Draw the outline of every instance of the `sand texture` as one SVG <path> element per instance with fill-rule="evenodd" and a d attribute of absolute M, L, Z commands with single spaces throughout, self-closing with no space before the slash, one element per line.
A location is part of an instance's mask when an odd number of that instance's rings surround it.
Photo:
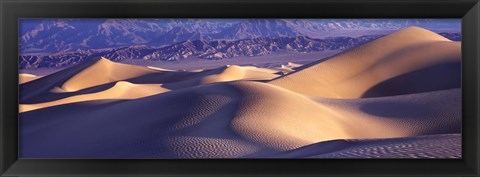
<path fill-rule="evenodd" d="M 433 32 L 417 27 L 409 27 L 344 52 L 305 65 L 297 64 L 294 59 L 281 67 L 264 68 L 249 66 L 228 65 L 212 69 L 174 70 L 117 63 L 104 58 L 96 58 L 60 71 L 41 77 L 20 73 L 20 150 L 20 158 L 457 158 L 461 157 L 461 47 L 459 42 L 453 42 Z"/>

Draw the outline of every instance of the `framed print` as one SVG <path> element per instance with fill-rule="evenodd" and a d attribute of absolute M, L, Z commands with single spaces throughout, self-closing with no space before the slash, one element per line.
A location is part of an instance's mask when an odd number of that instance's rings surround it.
<path fill-rule="evenodd" d="M 455 1 L 446 0 L 414 2 L 409 0 L 395 1 L 238 1 L 219 0 L 209 1 L 15 1 L 3 0 L 1 4 L 1 113 L 1 176 L 99 176 L 103 175 L 154 176 L 372 176 L 478 176 L 478 83 L 479 3 L 473 0 Z"/>

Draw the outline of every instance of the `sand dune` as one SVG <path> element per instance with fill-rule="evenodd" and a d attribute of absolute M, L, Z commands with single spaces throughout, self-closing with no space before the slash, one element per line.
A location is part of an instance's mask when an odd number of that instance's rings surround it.
<path fill-rule="evenodd" d="M 19 74 L 19 84 L 21 84 L 32 81 L 41 77 L 42 76 L 38 76 L 31 74 L 21 73 L 23 74 Z"/>
<path fill-rule="evenodd" d="M 107 83 L 125 80 L 143 75 L 154 73 L 158 71 L 144 67 L 130 65 L 124 64 L 116 63 L 104 58 L 102 58 L 94 64 L 85 69 L 78 73 L 77 73 L 62 84 L 61 88 L 66 91 L 76 91 L 91 87 L 96 86 Z"/>
<path fill-rule="evenodd" d="M 310 156 L 313 158 L 462 158 L 462 141 L 461 134 L 439 134 L 437 135 L 433 135 L 413 137 L 390 139 L 381 139 L 365 140 L 347 141 L 352 144 L 351 146 L 336 152 L 326 153 L 320 155 Z"/>
<path fill-rule="evenodd" d="M 89 88 L 103 84 L 119 81 L 143 74 L 157 72 L 161 72 L 144 67 L 134 66 L 116 63 L 115 63 L 103 58 L 92 58 L 90 60 L 44 77 L 20 85 L 20 102 L 29 102 L 28 100 L 44 96 L 51 97 L 50 91 L 60 92 L 58 91 L 75 93 L 74 92 L 83 89 Z M 114 75 L 119 74 L 118 77 Z"/>
<path fill-rule="evenodd" d="M 116 153 L 133 151 L 140 145 L 144 147 L 157 147 L 164 150 L 157 155 L 173 154 L 177 157 L 215 157 L 219 154 L 230 154 L 223 157 L 240 157 L 262 151 L 275 152 L 289 150 L 324 141 L 338 139 L 385 138 L 415 136 L 439 133 L 459 133 L 459 113 L 449 114 L 457 109 L 457 102 L 437 101 L 443 97 L 461 97 L 457 89 L 439 93 L 412 95 L 403 99 L 372 99 L 363 103 L 332 103 L 325 101 L 321 104 L 301 95 L 279 87 L 259 82 L 242 81 L 240 82 L 217 83 L 178 90 L 139 99 L 110 103 L 78 103 L 55 106 L 23 113 L 20 120 L 24 128 L 21 133 L 26 138 L 22 139 L 24 156 L 40 157 L 44 155 L 67 154 L 81 156 L 88 152 L 93 157 L 120 156 Z M 387 101 L 397 110 L 396 115 L 385 115 L 355 109 L 362 105 L 384 105 Z M 430 105 L 431 109 L 419 109 L 410 115 L 400 111 L 410 109 L 412 105 L 405 101 L 413 99 L 428 100 L 414 105 L 422 108 Z M 159 149 L 153 148 L 135 152 L 140 157 L 151 157 Z M 237 144 L 231 148 L 242 148 L 235 151 L 226 153 L 224 147 L 227 142 Z M 63 142 L 64 146 L 52 147 L 51 144 L 58 141 Z M 96 149 L 95 154 L 78 149 Z M 186 136 L 190 139 L 183 141 L 174 141 Z M 101 127 L 102 131 L 85 132 L 85 130 L 95 130 Z M 34 128 L 37 122 L 42 122 L 42 127 Z M 185 141 L 195 144 L 191 146 L 185 146 Z M 216 138 L 206 142 L 205 138 Z M 33 142 L 37 146 L 26 146 Z M 358 117 L 351 117 L 355 112 Z M 156 106 L 153 110 L 149 105 Z M 110 151 L 115 146 L 115 152 Z M 104 149 L 109 151 L 102 151 L 97 149 Z M 113 122 L 123 122 L 118 124 Z"/>
<path fill-rule="evenodd" d="M 116 63 L 104 58 L 101 58 L 90 61 L 50 75 L 44 78 L 20 86 L 20 99 L 23 103 L 34 104 L 55 101 L 49 98 L 62 99 L 80 94 L 91 94 L 90 90 L 94 90 L 94 92 L 103 91 L 106 89 L 94 89 L 107 87 L 113 83 L 120 81 L 125 81 L 136 84 L 162 84 L 164 88 L 169 90 L 189 87 L 217 82 L 222 82 L 238 80 L 270 80 L 279 76 L 275 70 L 269 69 L 246 66 L 245 67 L 233 65 L 210 70 L 188 71 L 175 71 L 152 67 L 145 67 Z"/>
<path fill-rule="evenodd" d="M 252 141 L 277 149 L 285 150 L 295 148 L 317 142 L 338 139 L 383 138 L 406 137 L 442 133 L 458 133 L 461 126 L 461 108 L 460 101 L 461 95 L 459 89 L 399 96 L 395 97 L 386 97 L 375 99 L 349 100 L 323 100 L 317 103 L 301 95 L 268 84 L 248 83 L 243 83 L 236 86 L 243 90 L 245 96 L 237 113 L 237 118 L 232 121 L 235 130 Z"/>
<path fill-rule="evenodd" d="M 94 100 L 99 100 L 114 99 L 118 100 L 127 99 L 134 99 L 162 93 L 170 90 L 164 88 L 159 84 L 133 84 L 128 82 L 122 81 L 118 81 L 113 87 L 103 91 L 87 94 L 82 94 L 60 99 L 54 101 L 46 102 L 35 104 L 19 104 L 19 113 L 53 106 L 71 103 L 87 101 Z"/>
<path fill-rule="evenodd" d="M 333 98 L 354 98 L 395 95 L 446 89 L 460 87 L 460 70 L 461 48 L 459 42 L 453 42 L 433 32 L 417 27 L 409 27 L 396 32 L 325 60 L 302 67 L 300 70 L 272 81 L 269 83 L 306 95 Z M 374 93 L 369 93 L 369 89 L 381 87 Z"/>
<path fill-rule="evenodd" d="M 61 71 L 20 85 L 20 157 L 39 158 L 216 158 L 269 157 L 289 158 L 295 157 L 329 158 L 371 157 L 400 158 L 430 158 L 434 157 L 455 158 L 461 154 L 459 140 L 461 129 L 460 45 L 425 29 L 411 27 L 396 32 L 330 58 L 302 66 L 293 63 L 274 69 L 229 65 L 214 69 L 190 71 L 177 71 L 115 63 L 106 59 L 94 59 Z"/>
<path fill-rule="evenodd" d="M 221 68 L 218 74 L 213 74 L 202 78 L 202 83 L 204 84 L 218 82 L 223 82 L 239 80 L 270 80 L 279 76 L 280 75 L 273 74 L 277 71 L 267 69 L 263 69 L 254 67 L 242 67 L 234 65 L 230 65 L 223 68 Z"/>
<path fill-rule="evenodd" d="M 278 152 L 262 152 L 245 156 L 248 158 L 260 157 L 283 158 L 368 158 L 461 158 L 461 134 L 439 134 L 437 135 L 431 135 L 411 137 L 402 138 L 380 139 L 363 139 L 337 140 L 321 142 L 288 151 Z"/>

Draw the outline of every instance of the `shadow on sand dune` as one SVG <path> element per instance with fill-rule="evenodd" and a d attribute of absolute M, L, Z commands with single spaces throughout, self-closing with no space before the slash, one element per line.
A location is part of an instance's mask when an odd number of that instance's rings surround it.
<path fill-rule="evenodd" d="M 404 74 L 384 81 L 374 86 L 366 91 L 361 97 L 363 98 L 388 96 L 399 95 L 432 91 L 449 89 L 456 88 L 460 88 L 461 84 L 461 65 L 460 61 L 451 62 L 441 63 Z"/>
<path fill-rule="evenodd" d="M 129 101 L 92 101 L 68 104 L 31 111 L 20 114 L 19 124 L 23 127 L 20 131 L 20 157 L 37 158 L 126 158 L 130 157 L 141 158 L 149 158 L 160 157 L 165 158 L 183 156 L 178 154 L 172 155 L 172 148 L 177 147 L 171 144 L 176 142 L 169 142 L 168 136 L 205 137 L 219 139 L 241 139 L 231 128 L 230 123 L 236 113 L 239 101 L 243 97 L 237 89 L 225 84 L 215 84 L 215 86 L 204 86 L 189 88 Z"/>
<path fill-rule="evenodd" d="M 20 85 L 20 103 L 39 102 L 56 100 L 55 104 L 25 105 L 39 109 L 30 109 L 19 114 L 20 158 L 218 158 L 263 157 L 285 158 L 316 157 L 324 158 L 337 157 L 459 157 L 461 144 L 459 137 L 461 132 L 460 43 L 454 42 L 425 29 L 411 27 L 376 40 L 328 59 L 312 63 L 298 71 L 268 82 L 258 82 L 278 77 L 272 69 L 251 67 L 227 66 L 209 70 L 186 72 L 121 64 L 105 59 L 93 59 L 60 72 Z M 78 94 L 98 92 L 90 95 Z M 451 136 L 445 133 L 457 133 Z"/>
<path fill-rule="evenodd" d="M 47 101 L 51 101 L 59 98 L 71 96 L 70 94 L 66 94 L 57 98 L 48 99 L 46 98 L 54 95 L 47 95 L 43 98 L 34 98 L 34 97 L 45 94 L 48 94 L 51 88 L 58 87 L 63 83 L 80 72 L 92 65 L 102 58 L 98 57 L 93 57 L 82 63 L 57 72 L 46 76 L 36 80 L 19 85 L 19 101 L 22 103 L 34 103 Z M 74 95 L 79 93 L 75 93 Z"/>
<path fill-rule="evenodd" d="M 40 94 L 36 95 L 33 97 L 20 97 L 20 103 L 23 104 L 33 104 L 47 102 L 53 101 L 70 97 L 78 95 L 95 93 L 104 91 L 109 89 L 115 86 L 116 82 L 111 82 L 113 83 L 109 83 L 77 91 L 73 92 L 65 92 L 53 93 L 48 90 Z M 26 89 L 26 88 L 31 86 L 22 86 L 21 84 L 19 91 L 21 96 L 24 92 L 26 92 L 31 89 Z"/>

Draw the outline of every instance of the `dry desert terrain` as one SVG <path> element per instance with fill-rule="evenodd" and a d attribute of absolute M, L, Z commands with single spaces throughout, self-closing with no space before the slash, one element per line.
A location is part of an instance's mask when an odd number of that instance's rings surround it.
<path fill-rule="evenodd" d="M 460 42 L 453 42 L 433 32 L 417 27 L 408 27 L 365 44 L 322 60 L 304 65 L 296 64 L 294 58 L 290 63 L 274 68 L 262 68 L 251 66 L 228 65 L 214 69 L 194 70 L 174 70 L 117 63 L 104 58 L 93 59 L 45 76 L 20 74 L 20 157 L 25 158 L 457 158 L 461 157 L 461 49 Z"/>

